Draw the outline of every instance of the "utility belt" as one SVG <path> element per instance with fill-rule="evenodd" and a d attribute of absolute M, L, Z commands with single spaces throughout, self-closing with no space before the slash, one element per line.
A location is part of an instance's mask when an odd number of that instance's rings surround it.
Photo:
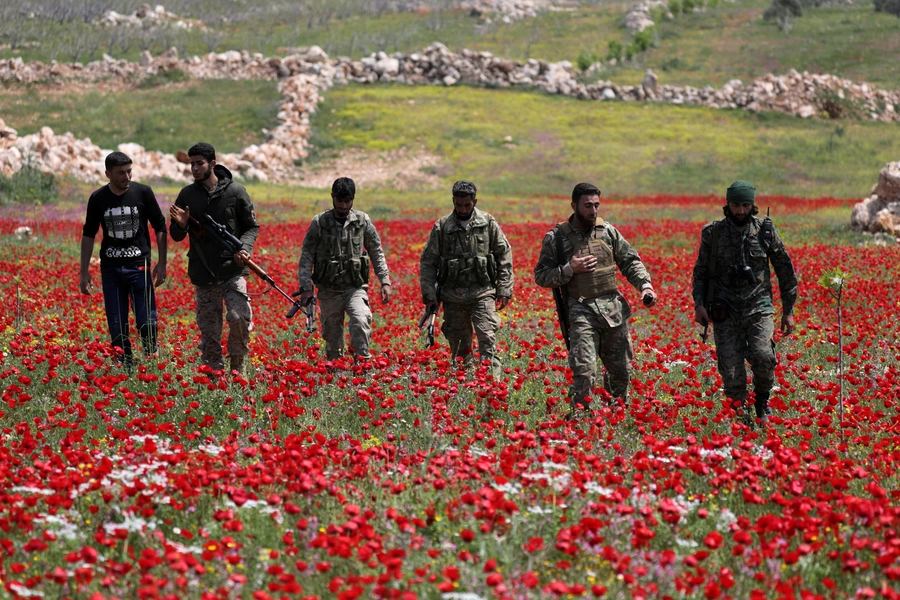
<path fill-rule="evenodd" d="M 465 257 L 442 259 L 438 272 L 438 282 L 443 286 L 448 288 L 461 287 L 469 287 L 477 285 L 486 286 L 495 284 L 497 280 L 497 272 L 496 263 L 492 255 L 485 256 Z"/>
<path fill-rule="evenodd" d="M 358 288 L 368 283 L 370 270 L 370 258 L 364 254 L 358 258 L 343 257 L 319 261 L 315 266 L 312 278 L 314 283 L 318 286 L 332 287 L 342 284 L 349 283 Z"/>

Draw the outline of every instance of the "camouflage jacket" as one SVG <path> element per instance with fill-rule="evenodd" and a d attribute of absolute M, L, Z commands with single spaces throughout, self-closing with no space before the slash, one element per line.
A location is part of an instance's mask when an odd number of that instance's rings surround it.
<path fill-rule="evenodd" d="M 368 253 L 368 259 L 364 261 L 364 279 L 368 282 L 368 260 L 371 260 L 374 271 L 382 285 L 391 285 L 389 272 L 380 238 L 368 215 L 352 208 L 345 222 L 341 224 L 334 217 L 333 208 L 314 216 L 304 237 L 298 269 L 300 291 L 309 291 L 313 289 L 315 278 L 319 287 L 336 290 L 344 290 L 352 288 L 367 287 L 364 283 L 359 285 L 353 283 L 348 267 L 349 261 L 363 257 Z M 338 266 L 343 272 L 333 280 L 328 282 L 322 282 L 322 268 L 330 264 Z"/>
<path fill-rule="evenodd" d="M 798 283 L 792 262 L 779 235 L 773 225 L 767 240 L 760 233 L 764 220 L 753 216 L 750 221 L 745 227 L 738 227 L 729 220 L 725 219 L 707 224 L 702 231 L 699 252 L 693 271 L 692 294 L 695 305 L 707 305 L 708 285 L 714 285 L 713 299 L 726 302 L 730 309 L 742 317 L 775 314 L 771 281 L 770 262 L 777 276 L 782 300 L 784 314 L 791 314 L 798 295 Z M 717 227 L 715 270 L 712 274 L 713 229 Z M 749 265 L 753 283 L 749 275 L 741 275 L 740 266 Z"/>
<path fill-rule="evenodd" d="M 568 263 L 574 252 L 574 248 L 566 236 L 556 226 L 546 234 L 543 240 L 539 259 L 534 271 L 535 282 L 541 287 L 550 288 L 564 287 L 572 278 L 574 273 Z M 598 218 L 592 233 L 577 229 L 586 240 L 589 236 L 601 239 L 612 249 L 615 262 L 619 270 L 636 289 L 641 290 L 652 286 L 650 276 L 637 252 L 614 226 Z M 610 327 L 621 326 L 631 315 L 630 306 L 622 294 L 617 291 L 597 298 L 583 300 L 581 304 L 604 318 Z M 562 257 L 557 252 L 557 236 L 561 237 Z M 575 228 L 577 223 L 573 215 L 567 221 Z M 568 297 L 569 304 L 577 303 L 579 299 Z"/>
<path fill-rule="evenodd" d="M 453 212 L 443 217 L 435 223 L 420 259 L 420 284 L 424 304 L 436 301 L 435 282 L 441 281 L 440 298 L 441 302 L 468 303 L 490 297 L 512 297 L 513 280 L 512 255 L 510 244 L 494 218 L 490 214 L 475 208 L 467 226 L 463 228 Z"/>

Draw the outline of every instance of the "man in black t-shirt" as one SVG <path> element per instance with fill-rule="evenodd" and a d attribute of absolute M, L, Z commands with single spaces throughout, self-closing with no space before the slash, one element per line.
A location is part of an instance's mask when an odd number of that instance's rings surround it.
<path fill-rule="evenodd" d="M 141 336 L 144 352 L 148 355 L 157 351 L 157 314 L 154 287 L 162 284 L 166 279 L 167 239 L 166 222 L 152 189 L 148 186 L 132 182 L 132 159 L 122 152 L 112 152 L 105 158 L 106 176 L 110 183 L 92 193 L 88 202 L 80 253 L 80 289 L 83 294 L 90 295 L 94 288 L 89 269 L 96 233 L 102 227 L 103 235 L 100 248 L 101 281 L 106 314 L 113 347 L 122 349 L 121 361 L 128 367 L 133 364 L 133 356 L 129 335 L 128 312 L 130 301 L 135 313 L 136 324 Z M 156 266 L 151 269 L 151 249 L 148 222 L 155 232 L 159 257 Z"/>

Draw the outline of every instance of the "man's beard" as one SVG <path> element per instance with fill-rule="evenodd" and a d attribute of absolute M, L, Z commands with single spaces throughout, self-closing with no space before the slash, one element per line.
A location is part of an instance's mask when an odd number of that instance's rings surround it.
<path fill-rule="evenodd" d="M 726 204 L 723 211 L 726 217 L 734 224 L 738 226 L 742 226 L 749 222 L 751 215 L 750 213 L 741 218 L 736 217 Z"/>
<path fill-rule="evenodd" d="M 212 173 L 212 169 L 210 168 L 199 178 L 195 178 L 195 182 L 201 182 L 201 183 L 206 181 L 211 177 Z"/>
<path fill-rule="evenodd" d="M 471 212 L 467 214 L 464 215 L 456 211 L 454 211 L 456 218 L 461 221 L 467 221 L 471 218 L 473 213 Z"/>
<path fill-rule="evenodd" d="M 594 227 L 596 223 L 596 218 L 589 220 L 584 217 L 580 214 L 576 212 L 575 215 L 576 221 L 581 225 L 583 229 Z"/>

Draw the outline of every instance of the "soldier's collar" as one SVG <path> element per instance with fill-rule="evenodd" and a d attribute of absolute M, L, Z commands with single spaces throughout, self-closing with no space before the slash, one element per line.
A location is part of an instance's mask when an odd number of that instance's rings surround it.
<path fill-rule="evenodd" d="M 472 216 L 466 221 L 467 227 L 478 226 L 484 225 L 487 222 L 483 212 L 474 207 Z M 456 216 L 455 210 L 451 214 L 452 218 L 450 223 L 456 228 L 463 229 L 465 228 Z"/>

